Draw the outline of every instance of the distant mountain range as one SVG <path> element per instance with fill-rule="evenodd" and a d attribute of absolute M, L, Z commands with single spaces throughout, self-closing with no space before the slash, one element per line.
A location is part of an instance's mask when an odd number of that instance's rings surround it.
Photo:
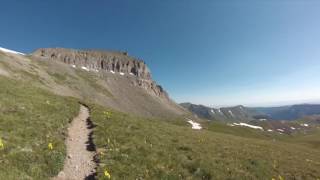
<path fill-rule="evenodd" d="M 233 121 L 235 121 L 248 122 L 255 119 L 256 112 L 249 108 L 247 108 L 241 105 L 232 107 L 217 108 L 213 108 L 202 105 L 198 105 L 190 103 L 181 103 L 180 105 L 185 108 L 191 112 L 196 116 L 200 118 L 211 120 Z"/>
<path fill-rule="evenodd" d="M 250 109 L 255 111 L 259 114 L 263 114 L 273 120 L 294 120 L 302 118 L 306 116 L 317 115 L 319 115 L 320 113 L 320 104 L 300 104 L 298 105 L 285 106 L 277 107 L 264 107 L 250 108 Z"/>
<path fill-rule="evenodd" d="M 295 120 L 303 118 L 307 116 L 320 115 L 320 104 L 303 104 L 287 106 L 273 107 L 245 107 L 241 105 L 232 107 L 217 108 L 219 109 L 209 107 L 202 105 L 198 105 L 190 103 L 182 103 L 179 104 L 191 112 L 196 116 L 200 118 L 211 120 L 230 121 L 235 121 L 248 122 L 254 120 Z"/>

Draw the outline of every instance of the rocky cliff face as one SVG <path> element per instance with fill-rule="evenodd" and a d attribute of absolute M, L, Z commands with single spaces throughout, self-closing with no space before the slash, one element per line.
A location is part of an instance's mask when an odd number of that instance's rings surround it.
<path fill-rule="evenodd" d="M 83 50 L 75 50 L 59 48 L 43 48 L 35 51 L 32 55 L 40 58 L 63 62 L 77 68 L 80 68 L 88 71 L 101 72 L 106 72 L 117 73 L 121 75 L 128 75 L 136 77 L 135 81 L 133 81 L 133 85 L 139 86 L 145 89 L 150 93 L 159 97 L 169 100 L 168 95 L 161 86 L 156 84 L 152 79 L 150 71 L 146 64 L 142 61 L 135 58 L 131 57 L 125 52 L 111 52 L 105 51 Z"/>

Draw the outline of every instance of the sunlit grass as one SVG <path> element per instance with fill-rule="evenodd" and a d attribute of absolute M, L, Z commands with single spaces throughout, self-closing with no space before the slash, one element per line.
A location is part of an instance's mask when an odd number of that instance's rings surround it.
<path fill-rule="evenodd" d="M 77 101 L 71 98 L 65 98 L 54 95 L 38 88 L 34 88 L 30 83 L 24 83 L 20 81 L 11 80 L 0 76 L 0 137 L 4 147 L 0 149 L 0 179 L 46 179 L 57 174 L 62 169 L 65 156 L 65 150 L 64 139 L 66 135 L 66 125 L 78 112 L 78 105 Z M 47 148 L 49 143 L 52 143 L 52 149 Z"/>
<path fill-rule="evenodd" d="M 185 125 L 178 125 L 169 121 L 162 121 L 137 117 L 96 106 L 92 106 L 92 119 L 96 126 L 94 133 L 94 140 L 99 150 L 104 153 L 99 153 L 99 158 L 100 162 L 98 170 L 100 180 L 105 178 L 104 173 L 106 169 L 113 179 L 229 179 L 270 179 L 281 176 L 286 179 L 313 179 L 320 176 L 320 152 L 316 149 L 305 147 L 300 144 L 290 143 L 282 141 L 273 141 L 273 138 L 254 136 L 250 138 L 253 132 L 248 133 L 243 137 L 238 137 L 235 132 L 232 136 L 226 132 L 219 133 L 206 130 L 200 131 L 192 130 L 185 122 Z M 106 117 L 106 112 L 110 113 L 111 117 Z"/>

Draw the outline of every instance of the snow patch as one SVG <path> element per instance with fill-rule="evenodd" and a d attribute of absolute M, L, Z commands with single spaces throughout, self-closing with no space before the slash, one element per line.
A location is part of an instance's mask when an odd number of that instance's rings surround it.
<path fill-rule="evenodd" d="M 310 125 L 306 124 L 301 124 L 301 126 L 308 127 Z"/>
<path fill-rule="evenodd" d="M 273 130 L 271 129 L 266 130 L 269 132 L 273 132 Z"/>
<path fill-rule="evenodd" d="M 266 121 L 268 119 L 259 119 L 259 121 Z"/>
<path fill-rule="evenodd" d="M 293 130 L 295 130 L 297 128 L 291 127 L 289 127 Z"/>
<path fill-rule="evenodd" d="M 198 130 L 202 129 L 201 125 L 198 123 L 192 120 L 187 118 L 189 124 L 190 123 L 192 125 L 192 129 L 197 129 Z"/>
<path fill-rule="evenodd" d="M 211 111 L 214 115 L 215 113 L 213 109 L 212 108 Z"/>
<path fill-rule="evenodd" d="M 263 130 L 263 128 L 259 126 L 256 126 L 245 123 L 233 123 L 233 125 L 242 126 L 249 127 L 250 128 Z"/>
<path fill-rule="evenodd" d="M 125 74 L 123 72 L 119 72 L 121 73 L 119 74 L 123 76 Z"/>
<path fill-rule="evenodd" d="M 129 74 L 131 75 L 135 75 L 134 74 L 130 72 Z"/>
<path fill-rule="evenodd" d="M 115 74 L 115 72 L 111 70 L 110 72 L 113 74 Z"/>
<path fill-rule="evenodd" d="M 87 71 L 90 71 L 87 67 L 83 66 L 80 68 Z"/>
<path fill-rule="evenodd" d="M 71 65 L 71 67 L 76 68 L 76 65 L 72 64 L 74 65 Z"/>
<path fill-rule="evenodd" d="M 277 131 L 284 132 L 284 130 L 282 129 L 277 129 Z"/>
<path fill-rule="evenodd" d="M 19 52 L 7 49 L 0 47 L 0 50 L 7 53 L 11 53 L 21 55 L 26 55 L 23 53 Z"/>
<path fill-rule="evenodd" d="M 231 116 L 234 117 L 234 115 L 230 109 L 229 111 L 228 111 Z"/>

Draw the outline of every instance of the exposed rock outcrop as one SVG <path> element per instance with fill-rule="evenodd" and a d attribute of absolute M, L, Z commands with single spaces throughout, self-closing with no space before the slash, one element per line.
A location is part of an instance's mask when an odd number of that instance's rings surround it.
<path fill-rule="evenodd" d="M 164 89 L 154 81 L 152 79 L 150 71 L 146 64 L 142 61 L 132 57 L 128 56 L 127 52 L 114 52 L 106 51 L 84 50 L 78 50 L 59 48 L 43 48 L 39 49 L 32 53 L 32 56 L 40 57 L 40 58 L 58 61 L 71 65 L 75 67 L 84 68 L 88 70 L 99 71 L 104 71 L 125 74 L 131 75 L 136 77 L 136 79 L 133 83 L 134 85 L 139 86 L 145 89 L 150 93 L 162 98 L 169 100 L 168 96 Z"/>
<path fill-rule="evenodd" d="M 71 65 L 75 65 L 79 67 L 86 67 L 89 69 L 98 70 L 102 70 L 118 72 L 126 73 L 130 74 L 130 73 L 140 78 L 145 79 L 151 79 L 151 75 L 149 70 L 145 63 L 132 57 L 128 56 L 126 52 L 111 52 L 105 51 L 83 50 L 77 50 L 58 48 L 42 48 L 44 49 L 39 49 L 34 52 L 33 55 L 60 61 Z"/>

